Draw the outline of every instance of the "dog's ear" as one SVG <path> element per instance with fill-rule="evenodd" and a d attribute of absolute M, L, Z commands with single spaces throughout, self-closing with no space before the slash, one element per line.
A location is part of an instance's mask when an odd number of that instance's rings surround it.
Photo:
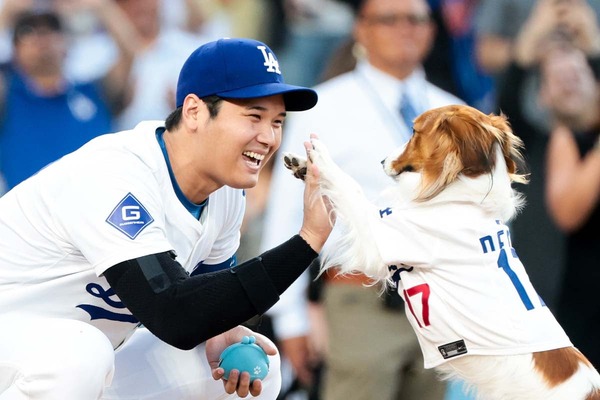
<path fill-rule="evenodd" d="M 429 117 L 427 123 L 422 125 L 423 132 L 421 132 L 422 147 L 426 148 L 421 171 L 422 177 L 421 190 L 415 199 L 419 201 L 427 201 L 439 194 L 447 185 L 454 181 L 464 168 L 464 165 L 453 132 L 456 128 L 453 123 L 452 113 L 443 111 L 440 115 Z"/>
<path fill-rule="evenodd" d="M 499 115 L 490 114 L 489 116 L 497 141 L 501 146 L 504 158 L 511 181 L 525 184 L 528 183 L 528 179 L 527 174 L 521 174 L 520 171 L 525 169 L 525 163 L 523 155 L 522 156 L 523 143 L 522 139 L 515 135 L 512 130 L 506 116 L 502 113 Z"/>

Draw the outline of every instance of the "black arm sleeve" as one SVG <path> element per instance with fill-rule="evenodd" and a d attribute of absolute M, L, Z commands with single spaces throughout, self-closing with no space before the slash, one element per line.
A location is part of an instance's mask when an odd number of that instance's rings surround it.
<path fill-rule="evenodd" d="M 229 269 L 190 277 L 169 253 L 156 254 L 120 263 L 106 270 L 104 275 L 111 287 L 135 317 L 160 339 L 180 349 L 190 349 L 210 338 L 234 327 L 256 315 L 264 312 L 278 301 L 279 297 L 302 273 L 318 255 L 300 236 L 296 235 L 281 245 L 264 253 L 259 257 Z"/>

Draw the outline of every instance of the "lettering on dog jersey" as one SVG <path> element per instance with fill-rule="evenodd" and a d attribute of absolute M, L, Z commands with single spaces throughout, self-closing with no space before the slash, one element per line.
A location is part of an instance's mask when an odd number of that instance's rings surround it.
<path fill-rule="evenodd" d="M 388 207 L 387 208 L 379 210 L 380 217 L 383 218 L 384 216 L 388 216 L 392 214 L 392 208 Z"/>
<path fill-rule="evenodd" d="M 123 233 L 131 239 L 135 239 L 144 228 L 151 224 L 154 220 L 153 218 L 145 208 L 132 193 L 128 193 L 118 204 L 113 210 L 106 221 L 108 223 Z"/>
<path fill-rule="evenodd" d="M 519 277 L 517 271 L 524 270 L 515 249 L 512 246 L 511 238 L 509 229 L 500 221 L 496 220 L 496 224 L 502 227 L 494 233 L 479 238 L 479 242 L 484 254 L 490 253 L 494 254 L 498 252 L 497 265 L 507 276 L 527 310 L 533 310 L 535 306 L 528 290 L 530 284 L 527 279 L 524 283 Z M 542 298 L 538 296 L 533 287 L 530 287 L 531 293 L 538 297 L 541 307 L 546 306 Z"/>
<path fill-rule="evenodd" d="M 495 234 L 486 236 L 479 238 L 480 243 L 484 254 L 490 251 L 495 252 L 497 248 L 502 249 L 506 247 L 510 248 L 516 258 L 515 250 L 512 247 L 510 233 L 507 227 L 503 227 L 505 228 L 498 230 Z M 503 225 L 501 221 L 496 220 L 496 225 Z"/>

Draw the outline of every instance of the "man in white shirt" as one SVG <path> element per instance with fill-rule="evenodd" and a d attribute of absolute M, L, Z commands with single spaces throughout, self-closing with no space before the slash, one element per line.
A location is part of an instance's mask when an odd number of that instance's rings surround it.
<path fill-rule="evenodd" d="M 235 256 L 245 204 L 244 189 L 255 186 L 261 169 L 280 145 L 282 127 L 287 111 L 303 111 L 316 105 L 317 95 L 310 89 L 284 84 L 275 54 L 263 43 L 247 39 L 223 39 L 197 48 L 181 68 L 176 94 L 177 109 L 164 121 L 144 121 L 133 130 L 100 136 L 40 171 L 0 198 L 0 388 L 0 398 L 12 400 L 89 399 L 207 399 L 244 397 L 250 394 L 273 400 L 280 387 L 276 347 L 260 334 L 257 341 L 275 363 L 265 381 L 251 381 L 249 373 L 231 372 L 226 382 L 218 383 L 225 371 L 217 365 L 220 353 L 228 346 L 253 332 L 237 325 L 267 310 L 317 255 L 331 230 L 323 203 L 309 198 L 316 190 L 314 182 L 307 185 L 306 214 L 299 233 L 285 243 L 236 267 Z M 142 323 L 148 333 L 132 343 L 124 343 Z M 123 344 L 122 357 L 113 353 Z M 102 396 L 114 376 L 114 386 Z"/>

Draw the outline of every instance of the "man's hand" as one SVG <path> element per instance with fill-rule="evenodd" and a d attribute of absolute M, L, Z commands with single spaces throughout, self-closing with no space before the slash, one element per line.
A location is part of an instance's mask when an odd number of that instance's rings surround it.
<path fill-rule="evenodd" d="M 267 354 L 272 356 L 277 354 L 277 349 L 273 342 L 266 337 L 242 326 L 239 326 L 224 333 L 207 340 L 205 346 L 207 359 L 212 369 L 212 373 L 213 379 L 218 380 L 223 378 L 225 372 L 224 369 L 218 366 L 221 353 L 230 345 L 240 342 L 244 336 L 254 336 L 256 339 L 256 344 L 260 346 Z M 262 382 L 258 378 L 250 385 L 250 376 L 247 372 L 241 373 L 237 370 L 231 370 L 228 381 L 223 379 L 225 391 L 229 394 L 237 393 L 238 396 L 245 397 L 249 394 L 256 397 L 262 392 Z"/>
<path fill-rule="evenodd" d="M 332 230 L 335 222 L 335 215 L 332 210 L 329 200 L 320 194 L 319 185 L 319 169 L 312 163 L 311 154 L 313 147 L 310 142 L 305 142 L 304 144 L 307 155 L 307 173 L 305 178 L 304 205 L 303 223 L 300 231 L 300 235 L 312 248 L 315 252 L 319 253 Z M 317 134 L 311 134 L 311 139 L 318 139 Z"/>

